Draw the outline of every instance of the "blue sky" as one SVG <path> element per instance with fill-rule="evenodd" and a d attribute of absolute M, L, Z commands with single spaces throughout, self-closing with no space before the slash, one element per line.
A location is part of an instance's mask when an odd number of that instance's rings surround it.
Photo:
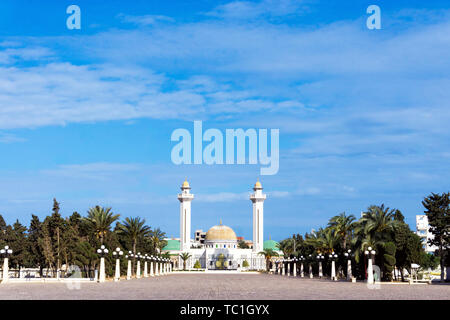
<path fill-rule="evenodd" d="M 358 216 L 372 203 L 401 209 L 412 227 L 415 215 L 422 213 L 421 200 L 430 192 L 449 192 L 450 90 L 450 11 L 447 1 L 326 1 L 303 0 L 223 1 L 37 1 L 3 0 L 0 5 L 0 211 L 9 224 L 17 218 L 27 225 L 33 213 L 43 217 L 50 212 L 53 196 L 60 201 L 64 216 L 76 211 L 83 214 L 93 205 L 110 206 L 123 216 L 142 216 L 153 227 L 161 227 L 170 236 L 178 237 L 179 225 L 177 193 L 186 176 L 196 197 L 192 209 L 192 227 L 206 229 L 222 220 L 240 235 L 251 239 L 251 203 L 247 196 L 259 174 L 260 165 L 174 165 L 170 159 L 172 131 L 178 128 L 192 129 L 194 120 L 203 120 L 204 128 L 264 128 L 280 130 L 280 169 L 277 175 L 260 177 L 268 197 L 265 206 L 265 237 L 279 240 L 298 232 L 303 233 L 325 224 L 330 217 L 344 211 Z M 67 30 L 66 9 L 71 3 L 81 7 L 82 30 Z M 368 30 L 366 8 L 372 4 L 381 6 L 382 30 Z"/>

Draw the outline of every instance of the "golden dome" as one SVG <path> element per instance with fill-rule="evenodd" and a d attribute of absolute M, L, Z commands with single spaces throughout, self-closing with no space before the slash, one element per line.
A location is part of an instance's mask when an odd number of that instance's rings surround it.
<path fill-rule="evenodd" d="M 189 183 L 188 184 L 187 180 L 186 178 L 182 185 L 182 188 L 190 188 Z"/>
<path fill-rule="evenodd" d="M 254 188 L 257 189 L 262 189 L 262 186 L 260 182 L 259 183 L 259 178 L 255 184 Z"/>
<path fill-rule="evenodd" d="M 212 227 L 207 231 L 206 235 L 205 240 L 210 241 L 222 240 L 233 241 L 237 241 L 237 238 L 235 232 L 229 227 L 221 224 Z"/>

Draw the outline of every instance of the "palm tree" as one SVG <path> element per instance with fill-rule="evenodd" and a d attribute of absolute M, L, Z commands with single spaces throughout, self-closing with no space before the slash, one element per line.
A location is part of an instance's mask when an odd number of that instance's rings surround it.
<path fill-rule="evenodd" d="M 106 208 L 98 206 L 93 207 L 88 210 L 88 215 L 85 220 L 89 226 L 96 236 L 96 237 L 100 239 L 101 244 L 103 244 L 104 238 L 107 233 L 111 229 L 111 224 L 119 219 L 120 214 L 113 214 L 110 207 Z"/>
<path fill-rule="evenodd" d="M 183 261 L 183 270 L 186 270 L 186 261 L 192 256 L 189 253 L 185 252 L 183 253 L 181 253 L 180 256 Z"/>
<path fill-rule="evenodd" d="M 151 233 L 150 239 L 153 247 L 154 252 L 157 253 L 161 252 L 162 248 L 167 244 L 167 241 L 164 240 L 164 238 L 166 234 L 159 229 L 161 228 L 154 229 Z"/>
<path fill-rule="evenodd" d="M 294 240 L 293 238 L 289 238 L 281 241 L 280 242 L 278 245 L 279 248 L 283 253 L 285 257 L 290 257 L 295 251 L 294 244 Z"/>
<path fill-rule="evenodd" d="M 126 236 L 132 244 L 132 249 L 134 256 L 136 253 L 136 248 L 138 240 L 146 236 L 150 235 L 151 231 L 150 227 L 145 224 L 145 219 L 141 219 L 140 217 L 133 218 L 131 217 L 127 217 L 122 224 L 118 224 L 119 232 Z"/>
<path fill-rule="evenodd" d="M 272 257 L 277 256 L 278 256 L 278 253 L 271 249 L 264 249 L 264 250 L 258 253 L 259 254 L 264 256 L 266 260 L 266 270 L 269 271 L 270 269 L 270 268 L 269 264 Z"/>
<path fill-rule="evenodd" d="M 312 231 L 305 239 L 305 243 L 314 247 L 317 252 L 327 254 L 325 253 L 330 253 L 334 252 L 335 248 L 338 243 L 339 239 L 335 230 L 330 227 L 324 228 L 326 229 L 321 228 L 316 231 Z"/>
<path fill-rule="evenodd" d="M 329 221 L 328 226 L 334 230 L 342 241 L 341 245 L 343 250 L 346 251 L 347 243 L 350 237 L 355 226 L 354 222 L 356 219 L 354 215 L 347 216 L 344 212 L 339 215 L 332 217 Z"/>
<path fill-rule="evenodd" d="M 355 253 L 355 258 L 358 262 L 363 255 L 365 250 L 369 247 L 376 248 L 376 251 L 380 252 L 385 246 L 387 242 L 391 241 L 394 230 L 398 223 L 394 218 L 395 216 L 395 209 L 390 209 L 382 204 L 381 206 L 370 206 L 367 211 L 355 225 L 354 232 L 356 237 L 353 242 L 356 248 Z M 379 255 L 381 262 L 384 260 L 382 255 Z"/>
<path fill-rule="evenodd" d="M 395 209 L 390 210 L 389 208 L 385 208 L 383 203 L 381 206 L 371 206 L 368 208 L 368 212 L 364 213 L 362 217 L 359 222 L 360 226 L 359 227 L 364 229 L 365 233 L 369 233 L 373 236 L 375 236 L 378 238 L 389 239 L 394 229 L 398 222 L 394 219 Z"/>
<path fill-rule="evenodd" d="M 133 264 L 132 269 L 134 274 L 135 267 L 136 247 L 139 239 L 141 239 L 149 235 L 151 231 L 150 227 L 145 224 L 145 219 L 141 219 L 140 217 L 133 218 L 131 217 L 127 217 L 122 224 L 118 223 L 118 231 L 124 235 L 132 244 L 133 259 L 132 264 Z"/>
<path fill-rule="evenodd" d="M 325 240 L 325 229 L 321 228 L 320 227 L 317 231 L 313 229 L 311 233 L 305 235 L 305 243 L 308 245 L 312 246 L 318 252 L 325 252 L 326 248 Z"/>

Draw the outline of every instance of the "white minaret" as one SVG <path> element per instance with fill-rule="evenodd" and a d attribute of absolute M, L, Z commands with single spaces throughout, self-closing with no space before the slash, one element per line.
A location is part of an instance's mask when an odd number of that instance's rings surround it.
<path fill-rule="evenodd" d="M 190 193 L 190 188 L 189 184 L 186 179 L 181 187 L 182 193 L 177 195 L 180 202 L 180 250 L 185 251 L 190 249 L 191 224 L 191 202 L 195 196 Z"/>
<path fill-rule="evenodd" d="M 261 184 L 258 179 L 253 189 L 255 191 L 250 197 L 251 202 L 252 200 L 253 206 L 253 252 L 259 252 L 263 250 L 263 243 L 264 239 L 263 234 L 263 208 L 264 200 L 266 199 L 266 195 L 262 193 L 262 189 L 263 189 Z"/>

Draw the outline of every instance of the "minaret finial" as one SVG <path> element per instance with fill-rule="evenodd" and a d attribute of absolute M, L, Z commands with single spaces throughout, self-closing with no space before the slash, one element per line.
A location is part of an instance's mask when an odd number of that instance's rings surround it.
<path fill-rule="evenodd" d="M 222 219 L 220 219 L 220 225 L 222 225 Z"/>

